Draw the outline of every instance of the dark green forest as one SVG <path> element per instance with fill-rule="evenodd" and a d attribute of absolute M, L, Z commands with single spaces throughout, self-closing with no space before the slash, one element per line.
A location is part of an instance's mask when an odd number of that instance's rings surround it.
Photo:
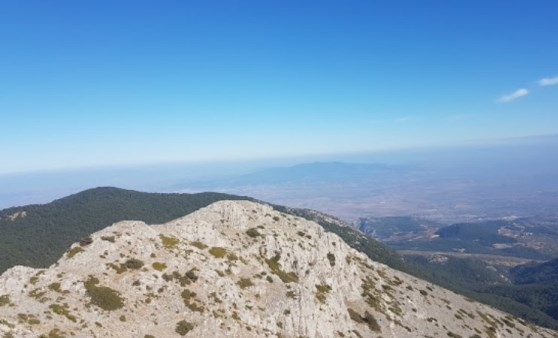
<path fill-rule="evenodd" d="M 151 224 L 163 223 L 188 214 L 219 200 L 230 199 L 248 199 L 250 198 L 217 193 L 176 194 L 146 193 L 115 188 L 94 188 L 42 205 L 32 205 L 7 209 L 0 211 L 0 273 L 15 265 L 21 265 L 44 268 L 56 262 L 71 244 L 90 234 L 121 220 L 139 220 Z M 7 217 L 19 211 L 25 211 L 27 216 L 17 218 L 12 221 Z"/>

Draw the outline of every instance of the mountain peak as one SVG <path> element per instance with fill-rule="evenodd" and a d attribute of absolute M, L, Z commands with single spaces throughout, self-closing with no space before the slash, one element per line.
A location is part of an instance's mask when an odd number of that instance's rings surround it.
<path fill-rule="evenodd" d="M 188 336 L 199 337 L 233 336 L 238 337 L 361 337 L 474 336 L 515 337 L 521 333 L 542 337 L 556 334 L 550 330 L 528 326 L 525 322 L 373 261 L 312 221 L 276 211 L 270 206 L 249 201 L 219 201 L 184 217 L 159 225 L 148 225 L 139 221 L 122 221 L 95 233 L 72 246 L 57 263 L 46 269 L 14 267 L 0 276 L 0 334 L 20 336 L 56 335 L 60 336 L 135 337 L 153 336 L 158 337 Z"/>

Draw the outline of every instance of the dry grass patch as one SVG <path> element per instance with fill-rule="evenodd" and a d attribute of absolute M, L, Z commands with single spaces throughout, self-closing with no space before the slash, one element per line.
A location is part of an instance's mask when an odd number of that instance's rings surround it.
<path fill-rule="evenodd" d="M 161 240 L 164 247 L 168 249 L 172 249 L 176 247 L 179 243 L 180 242 L 179 239 L 173 236 L 166 236 L 162 234 L 160 234 L 159 237 Z"/>
<path fill-rule="evenodd" d="M 158 271 L 162 271 L 166 269 L 167 267 L 168 266 L 164 263 L 160 262 L 154 262 L 152 265 L 153 269 L 157 270 Z"/>
<path fill-rule="evenodd" d="M 0 297 L 0 307 L 5 306 L 10 304 L 10 299 L 8 295 L 3 295 L 1 296 Z"/>

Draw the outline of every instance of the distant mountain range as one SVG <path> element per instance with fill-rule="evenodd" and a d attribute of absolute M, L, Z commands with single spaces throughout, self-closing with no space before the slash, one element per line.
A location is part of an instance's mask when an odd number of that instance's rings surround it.
<path fill-rule="evenodd" d="M 377 163 L 319 162 L 256 170 L 252 173 L 208 180 L 195 181 L 171 186 L 167 189 L 186 192 L 211 191 L 247 195 L 275 203 L 319 210 L 353 221 L 364 216 L 389 216 L 408 215 L 443 222 L 468 222 L 481 219 L 508 217 L 558 217 L 558 212 L 555 207 L 558 203 L 558 186 L 554 182 L 558 181 L 558 164 L 544 156 L 553 151 L 540 152 L 534 149 L 532 154 L 525 154 L 524 159 L 519 156 L 529 150 L 524 148 L 518 153 L 507 153 L 505 148 L 498 156 L 488 157 L 481 149 L 471 155 L 471 162 L 459 158 L 452 162 L 448 160 L 444 162 L 437 158 L 431 162 L 419 161 L 415 164 L 393 165 Z"/>
<path fill-rule="evenodd" d="M 375 181 L 380 177 L 384 180 L 389 176 L 394 177 L 398 177 L 403 174 L 411 171 L 412 167 L 381 164 L 330 162 L 315 162 L 313 163 L 305 163 L 288 167 L 282 167 L 262 169 L 249 174 L 242 175 L 216 180 L 201 181 L 197 183 L 178 185 L 173 188 L 190 188 L 200 186 L 231 187 L 249 185 L 271 185 L 294 184 L 308 185 L 319 184 L 353 184 L 357 182 L 368 181 Z"/>

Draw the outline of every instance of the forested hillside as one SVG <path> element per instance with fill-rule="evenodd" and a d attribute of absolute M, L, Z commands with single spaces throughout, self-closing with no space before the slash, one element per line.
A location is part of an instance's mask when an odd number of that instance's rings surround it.
<path fill-rule="evenodd" d="M 150 224 L 159 224 L 183 216 L 217 201 L 227 199 L 250 199 L 245 197 L 217 193 L 177 194 L 146 193 L 115 188 L 104 187 L 87 190 L 43 205 L 34 205 L 5 209 L 0 212 L 0 273 L 15 265 L 24 265 L 34 267 L 46 267 L 56 261 L 71 244 L 92 233 L 121 220 L 140 220 Z"/>

